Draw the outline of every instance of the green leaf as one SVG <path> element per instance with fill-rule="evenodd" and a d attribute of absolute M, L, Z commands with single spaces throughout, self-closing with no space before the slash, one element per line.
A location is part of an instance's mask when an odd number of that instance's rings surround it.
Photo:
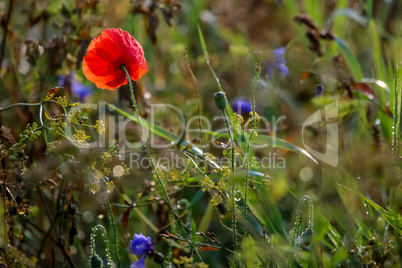
<path fill-rule="evenodd" d="M 210 224 L 212 218 L 215 210 L 211 202 L 210 201 L 207 207 L 204 211 L 202 217 L 201 223 L 199 225 L 198 230 L 199 232 L 206 233 Z"/>
<path fill-rule="evenodd" d="M 271 234 L 274 233 L 281 235 L 283 238 L 287 238 L 287 234 L 285 230 L 284 222 L 281 215 L 278 207 L 269 188 L 262 186 L 259 184 L 255 184 L 257 191 L 256 193 L 250 192 L 250 200 L 248 203 L 250 209 L 256 217 Z M 252 197 L 253 193 L 256 196 Z"/>
<path fill-rule="evenodd" d="M 370 36 L 371 38 L 372 54 L 374 66 L 376 76 L 381 80 L 383 81 L 387 81 L 387 78 L 385 65 L 383 60 L 383 56 L 381 51 L 381 47 L 378 33 L 376 23 L 372 20 L 370 20 L 369 27 Z"/>
<path fill-rule="evenodd" d="M 215 72 L 210 64 L 210 62 L 207 49 L 205 42 L 205 40 L 200 27 L 201 26 L 197 25 L 198 29 L 199 36 L 202 49 L 204 53 L 205 58 L 207 62 L 207 64 L 211 71 L 217 83 L 219 90 L 220 91 L 224 92 L 222 88 L 218 78 Z M 232 121 L 232 119 L 231 119 L 234 114 L 232 109 L 230 105 L 226 105 L 226 111 L 232 123 L 232 125 L 236 132 L 237 128 L 235 122 Z M 228 98 L 227 100 L 226 94 L 225 96 L 227 103 L 229 103 Z"/>
<path fill-rule="evenodd" d="M 198 29 L 199 36 L 201 45 L 204 55 L 209 62 L 208 53 L 205 42 L 201 29 L 199 25 L 197 25 Z"/>
<path fill-rule="evenodd" d="M 330 16 L 330 20 L 334 20 L 339 17 L 344 16 L 345 16 L 353 20 L 361 25 L 365 26 L 369 23 L 367 23 L 367 19 L 359 14 L 357 12 L 350 8 L 340 8 L 342 9 L 337 9 L 333 12 L 332 12 Z M 344 19 L 341 20 L 345 21 Z"/>
<path fill-rule="evenodd" d="M 342 237 L 338 232 L 331 224 L 325 216 L 321 214 L 320 213 L 318 219 L 321 225 L 320 232 L 321 230 L 325 231 L 325 234 L 329 239 L 332 243 L 335 248 L 338 249 L 339 249 L 345 246 L 343 242 L 342 241 Z"/>
<path fill-rule="evenodd" d="M 281 138 L 264 135 L 258 135 L 256 140 L 254 142 L 255 144 L 264 145 L 268 145 L 273 147 L 303 154 L 309 158 L 317 164 L 317 162 L 314 157 L 305 150 Z M 212 131 L 204 130 L 207 133 L 214 136 L 218 137 L 222 137 L 229 138 L 228 134 L 224 134 Z M 241 134 L 242 135 L 234 135 L 234 139 L 237 140 L 246 141 L 245 135 Z"/>
<path fill-rule="evenodd" d="M 247 267 L 254 267 L 255 258 L 256 254 L 255 249 L 255 244 L 253 239 L 250 234 L 245 242 L 246 253 Z"/>
<path fill-rule="evenodd" d="M 366 225 L 361 216 L 358 212 L 360 211 L 356 208 L 356 205 L 350 205 L 354 203 L 352 202 L 353 195 L 359 195 L 350 189 L 340 184 L 337 184 L 337 189 L 340 196 L 346 208 L 356 223 L 358 227 L 362 230 L 365 237 L 369 239 L 373 238 L 373 233 L 371 229 Z M 345 190 L 349 190 L 347 194 Z"/>
<path fill-rule="evenodd" d="M 393 122 L 392 141 L 394 145 L 399 138 L 400 130 L 400 119 L 402 108 L 402 53 L 401 49 L 402 43 L 402 35 L 397 40 L 395 44 L 396 58 L 395 62 L 397 63 L 395 67 L 396 71 L 394 79 L 393 102 L 393 113 L 394 115 Z M 397 156 L 398 152 L 394 147 L 394 156 Z"/>
<path fill-rule="evenodd" d="M 352 52 L 346 44 L 339 37 L 335 36 L 335 42 L 338 46 L 340 48 L 341 52 L 345 59 L 355 79 L 355 80 L 360 81 L 363 77 L 363 73 L 360 64 Z"/>
<path fill-rule="evenodd" d="M 287 150 L 303 154 L 309 158 L 317 164 L 317 162 L 314 157 L 305 150 L 285 140 L 275 137 L 273 137 L 265 135 L 258 135 L 256 142 L 256 143 L 269 145 L 275 148 L 278 148 Z"/>
<path fill-rule="evenodd" d="M 192 219 L 192 229 L 191 227 L 192 235 L 192 241 L 195 247 L 196 247 L 197 241 L 196 226 L 195 221 L 194 223 L 194 219 Z"/>
<path fill-rule="evenodd" d="M 195 196 L 194 196 L 189 205 L 187 208 L 188 210 L 192 208 L 193 204 L 194 205 L 204 196 L 205 192 L 206 191 L 204 191 L 201 189 L 200 189 Z"/>
<path fill-rule="evenodd" d="M 361 194 L 360 193 L 360 197 L 362 201 L 362 202 L 366 202 L 369 204 L 382 215 L 397 232 L 401 235 L 402 235 L 402 216 L 398 213 L 388 207 L 385 209 L 370 199 Z"/>

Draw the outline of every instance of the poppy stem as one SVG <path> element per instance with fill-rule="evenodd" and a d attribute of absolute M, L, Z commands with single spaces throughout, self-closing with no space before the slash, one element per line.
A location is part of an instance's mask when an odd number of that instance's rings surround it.
<path fill-rule="evenodd" d="M 175 217 L 177 217 L 176 212 L 173 207 L 168 195 L 165 187 L 161 178 L 151 155 L 151 153 L 149 147 L 145 138 L 145 134 L 142 125 L 141 120 L 137 106 L 131 81 L 131 79 L 125 66 L 126 65 L 122 65 L 121 68 L 126 74 L 129 84 L 133 107 L 134 108 L 138 123 L 141 131 L 144 144 L 145 147 L 147 152 L 148 157 L 155 175 L 157 178 L 160 185 L 162 189 L 163 194 L 167 202 Z"/>
<path fill-rule="evenodd" d="M 125 73 L 127 77 L 129 85 L 132 101 L 133 106 L 142 135 L 142 136 L 149 160 L 155 175 L 161 187 L 163 195 L 164 196 L 169 207 L 172 212 L 174 220 L 176 220 L 178 224 L 178 229 L 181 234 L 185 239 L 197 256 L 201 262 L 203 261 L 196 248 L 196 244 L 189 240 L 185 231 L 184 226 L 181 219 L 177 214 L 176 210 L 174 209 L 167 192 L 161 177 L 160 176 L 153 159 L 148 145 L 146 140 L 138 110 L 130 77 L 126 68 L 125 65 L 122 65 L 121 68 Z"/>

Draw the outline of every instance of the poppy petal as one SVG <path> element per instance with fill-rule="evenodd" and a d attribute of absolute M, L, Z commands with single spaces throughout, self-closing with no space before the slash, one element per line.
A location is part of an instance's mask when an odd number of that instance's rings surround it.
<path fill-rule="evenodd" d="M 87 50 L 87 54 L 84 58 L 82 66 L 84 74 L 89 80 L 95 83 L 97 87 L 112 90 L 125 84 L 128 82 L 125 73 L 121 68 L 122 65 L 125 65 L 130 78 L 136 81 L 140 79 L 148 70 L 142 47 L 129 33 L 120 29 L 115 29 L 106 29 L 97 37 L 92 40 Z"/>

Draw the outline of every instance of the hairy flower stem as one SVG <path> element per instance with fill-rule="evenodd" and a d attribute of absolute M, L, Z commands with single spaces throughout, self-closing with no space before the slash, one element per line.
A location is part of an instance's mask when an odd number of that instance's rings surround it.
<path fill-rule="evenodd" d="M 112 267 L 112 263 L 110 251 L 110 246 L 109 241 L 107 236 L 107 232 L 105 228 L 101 225 L 100 226 L 99 224 L 92 228 L 92 232 L 90 238 L 91 245 L 92 251 L 92 255 L 96 255 L 95 243 L 96 235 L 97 237 L 97 232 L 101 233 L 101 239 L 102 237 L 104 244 L 105 242 L 105 248 L 107 263 L 108 267 Z"/>
<path fill-rule="evenodd" d="M 245 222 L 244 231 L 244 237 L 247 238 L 247 202 L 248 194 L 249 172 L 251 163 L 250 162 L 250 145 L 251 145 L 255 130 L 256 125 L 255 106 L 255 88 L 260 74 L 261 68 L 261 63 L 257 61 L 256 66 L 256 75 L 252 86 L 251 93 L 252 111 L 253 125 L 246 148 L 246 176 L 245 181 L 244 200 L 243 217 Z"/>
<path fill-rule="evenodd" d="M 145 139 L 145 133 L 142 126 L 140 117 L 136 102 L 132 85 L 131 80 L 131 79 L 125 66 L 123 64 L 121 68 L 125 71 L 129 84 L 133 107 L 134 108 L 138 123 L 143 137 L 144 145 L 146 149 L 148 157 L 155 175 L 161 187 L 162 191 L 163 194 L 169 207 L 174 215 L 176 219 L 177 215 L 170 200 L 165 187 L 154 162 L 148 145 L 146 140 Z"/>
<path fill-rule="evenodd" d="M 131 81 L 131 79 L 125 66 L 122 64 L 121 68 L 125 73 L 127 77 L 129 85 L 133 106 L 142 135 L 147 154 L 153 170 L 155 175 L 162 190 L 163 195 L 173 215 L 173 217 L 177 222 L 179 226 L 179 231 L 193 250 L 201 262 L 202 259 L 198 252 L 195 244 L 188 240 L 187 235 L 184 230 L 184 226 L 181 219 L 177 214 L 170 200 L 163 182 L 160 176 L 153 159 L 148 145 L 145 139 L 145 134 L 141 122 L 141 120 L 135 99 L 134 93 Z"/>
<path fill-rule="evenodd" d="M 236 215 L 235 190 L 235 184 L 234 180 L 232 180 L 231 184 L 232 198 L 231 196 L 232 206 L 232 222 L 234 250 L 236 254 L 236 258 L 237 256 L 237 251 L 238 247 L 237 238 Z M 226 109 L 222 109 L 223 115 L 225 122 L 226 126 L 228 130 L 231 143 L 231 153 L 232 157 L 231 161 L 232 165 L 232 175 L 234 175 L 235 171 L 235 145 L 231 129 L 229 123 L 227 114 L 225 110 Z"/>
<path fill-rule="evenodd" d="M 109 202 L 106 198 L 106 201 L 108 208 L 111 224 L 113 232 L 113 237 L 114 241 L 113 241 L 116 258 L 116 265 L 117 267 L 121 267 L 119 252 L 118 244 L 117 233 L 115 222 L 115 219 Z"/>

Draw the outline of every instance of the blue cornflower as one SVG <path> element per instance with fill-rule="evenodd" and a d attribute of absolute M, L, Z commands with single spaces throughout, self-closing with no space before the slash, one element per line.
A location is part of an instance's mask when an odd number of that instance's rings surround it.
<path fill-rule="evenodd" d="M 142 256 L 139 260 L 131 265 L 130 268 L 143 268 L 145 265 L 145 258 L 146 256 L 154 253 L 155 249 L 153 246 L 152 242 L 150 237 L 146 237 L 142 234 L 134 234 L 133 236 L 133 240 L 130 241 L 130 245 L 126 250 L 130 253 Z"/>
<path fill-rule="evenodd" d="M 286 47 L 285 49 L 285 47 L 279 47 L 281 48 L 274 49 L 272 52 L 273 56 L 276 58 L 282 58 L 285 52 Z"/>
<path fill-rule="evenodd" d="M 236 113 L 240 115 L 245 114 L 250 114 L 248 113 L 252 112 L 252 103 L 249 101 L 248 101 L 241 97 L 237 97 L 239 98 L 236 98 L 231 106 L 232 109 L 234 113 Z"/>
<path fill-rule="evenodd" d="M 65 74 L 61 75 L 58 75 L 57 77 L 58 81 L 58 85 L 64 87 L 66 86 L 68 81 L 67 80 L 67 75 L 63 75 Z"/>
<path fill-rule="evenodd" d="M 70 75 L 59 75 L 58 78 L 58 82 L 59 86 L 61 86 L 65 87 L 69 85 L 71 86 L 71 90 L 73 94 L 79 97 L 81 101 L 88 95 L 92 94 L 93 90 L 93 87 L 91 86 L 86 85 L 82 83 L 78 80 L 77 79 L 74 72 L 71 72 Z"/>
<path fill-rule="evenodd" d="M 324 94 L 324 88 L 323 86 L 319 84 L 320 85 L 316 85 L 315 88 L 315 95 L 316 97 L 321 96 Z"/>
<path fill-rule="evenodd" d="M 287 67 L 285 59 L 284 60 L 285 47 L 281 47 L 272 51 L 273 59 L 268 62 L 267 67 L 266 73 L 269 78 L 271 78 L 274 70 L 278 70 L 282 77 L 289 75 L 289 68 Z"/>
<path fill-rule="evenodd" d="M 135 262 L 130 265 L 130 268 L 144 268 L 145 266 L 145 256 L 146 258 L 145 254 L 144 256 L 139 259 L 139 260 Z"/>
<path fill-rule="evenodd" d="M 79 81 L 74 77 L 74 73 L 73 73 L 69 76 L 73 76 L 71 78 L 71 87 L 73 94 L 74 94 L 80 97 L 80 100 L 82 100 L 88 95 L 92 94 L 93 90 L 93 87 L 91 86 L 85 85 Z"/>

